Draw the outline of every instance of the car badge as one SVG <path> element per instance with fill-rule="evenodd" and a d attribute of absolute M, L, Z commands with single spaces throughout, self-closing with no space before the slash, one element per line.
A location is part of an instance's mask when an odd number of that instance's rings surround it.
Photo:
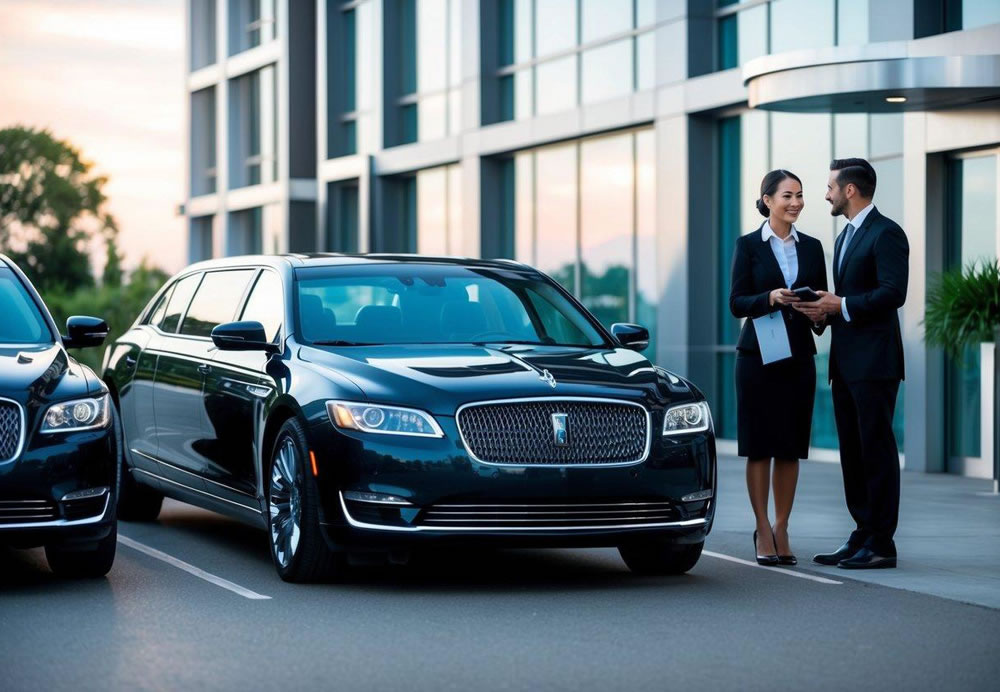
<path fill-rule="evenodd" d="M 556 388 L 557 382 L 555 378 L 549 370 L 544 369 L 539 377 L 542 380 L 548 383 L 551 388 Z"/>
<path fill-rule="evenodd" d="M 562 413 L 553 413 L 551 417 L 554 435 L 554 442 L 556 446 L 564 446 L 568 445 L 568 414 Z"/>

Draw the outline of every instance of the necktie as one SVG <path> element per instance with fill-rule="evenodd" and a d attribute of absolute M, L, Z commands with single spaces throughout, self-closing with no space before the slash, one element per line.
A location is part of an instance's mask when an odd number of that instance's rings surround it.
<path fill-rule="evenodd" d="M 840 256 L 838 260 L 838 275 L 842 270 L 842 266 L 844 257 L 853 237 L 855 231 L 855 227 L 849 223 L 845 229 L 846 236 L 840 252 Z"/>

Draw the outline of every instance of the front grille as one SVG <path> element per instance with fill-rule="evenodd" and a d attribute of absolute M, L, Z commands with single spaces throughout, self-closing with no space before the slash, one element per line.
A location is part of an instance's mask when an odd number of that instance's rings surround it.
<path fill-rule="evenodd" d="M 23 433 L 22 426 L 21 410 L 18 404 L 7 400 L 0 400 L 0 462 L 11 461 L 18 451 L 21 443 L 21 437 Z"/>
<path fill-rule="evenodd" d="M 58 519 L 58 510 L 55 503 L 47 500 L 0 500 L 0 526 L 7 524 L 29 523 L 49 521 Z"/>
<path fill-rule="evenodd" d="M 428 507 L 421 515 L 420 526 L 430 528 L 469 528 L 492 529 L 500 531 L 507 529 L 520 530 L 532 528 L 570 529 L 633 526 L 639 526 L 676 521 L 681 518 L 677 510 L 670 502 L 649 500 L 611 501 L 600 503 L 548 503 L 446 504 L 439 504 Z"/>
<path fill-rule="evenodd" d="M 553 398 L 548 399 L 496 402 L 467 405 L 459 410 L 457 420 L 459 431 L 468 450 L 478 461 L 506 465 L 592 465 L 633 463 L 643 461 L 648 453 L 649 439 L 649 415 L 642 405 L 616 401 Z M 566 434 L 564 444 L 558 444 L 554 414 L 565 414 Z"/>

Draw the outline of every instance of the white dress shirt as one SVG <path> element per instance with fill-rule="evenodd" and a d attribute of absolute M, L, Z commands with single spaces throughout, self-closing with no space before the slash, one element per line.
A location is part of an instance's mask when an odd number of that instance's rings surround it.
<path fill-rule="evenodd" d="M 780 268 L 786 284 L 786 288 L 791 288 L 797 279 L 798 271 L 798 260 L 796 248 L 796 244 L 799 240 L 797 230 L 793 224 L 787 237 L 783 240 L 775 234 L 768 221 L 762 226 L 762 242 L 768 242 Z"/>
<path fill-rule="evenodd" d="M 854 233 L 851 239 L 851 243 L 856 242 L 861 229 L 861 227 L 869 213 L 874 209 L 874 204 L 871 203 L 857 213 L 853 219 L 849 219 L 849 223 L 855 228 Z M 848 247 L 847 238 L 840 250 L 840 255 L 834 259 L 842 270 L 843 258 L 846 254 Z M 846 297 L 841 297 L 842 315 L 847 322 L 851 321 L 848 311 Z"/>

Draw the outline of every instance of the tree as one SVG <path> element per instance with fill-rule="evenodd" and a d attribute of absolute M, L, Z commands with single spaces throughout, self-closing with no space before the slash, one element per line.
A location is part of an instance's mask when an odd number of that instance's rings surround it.
<path fill-rule="evenodd" d="M 20 126 L 0 129 L 0 249 L 9 254 L 42 293 L 54 289 L 69 291 L 94 284 L 86 245 L 95 233 L 102 233 L 113 241 L 118 230 L 113 217 L 103 209 L 106 198 L 102 190 L 108 178 L 91 173 L 92 164 L 84 160 L 78 150 L 66 141 L 56 139 L 49 131 Z M 108 278 L 120 277 L 120 260 L 113 242 L 114 257 L 108 256 L 112 268 Z"/>

